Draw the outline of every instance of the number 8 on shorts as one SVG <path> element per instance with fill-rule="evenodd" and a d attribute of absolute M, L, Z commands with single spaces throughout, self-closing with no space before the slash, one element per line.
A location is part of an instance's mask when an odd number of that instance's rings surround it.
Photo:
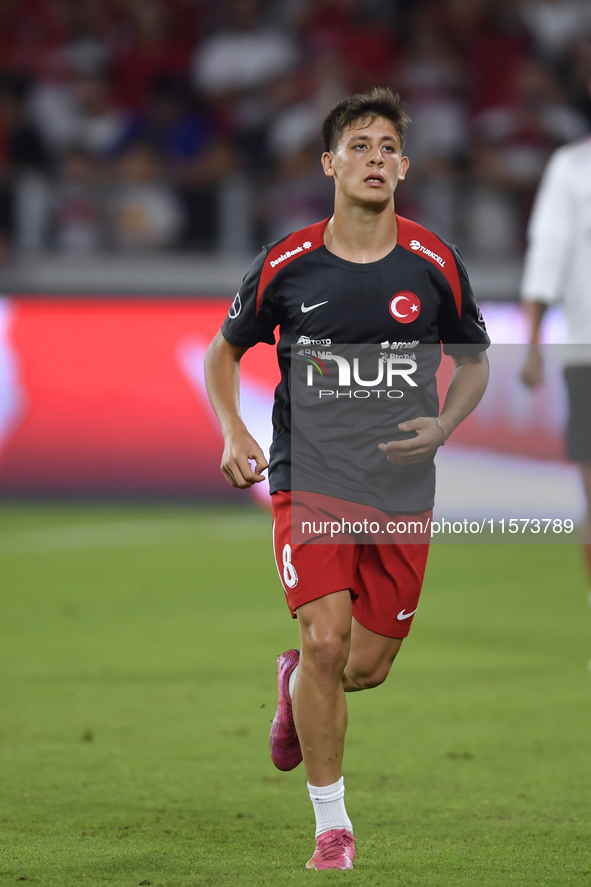
<path fill-rule="evenodd" d="M 282 558 L 283 564 L 283 576 L 285 584 L 288 588 L 294 588 L 298 582 L 298 574 L 291 560 L 291 544 L 285 544 L 283 548 Z"/>

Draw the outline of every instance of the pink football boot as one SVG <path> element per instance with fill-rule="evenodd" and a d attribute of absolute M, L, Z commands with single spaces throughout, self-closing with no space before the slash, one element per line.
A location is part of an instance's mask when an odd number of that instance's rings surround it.
<path fill-rule="evenodd" d="M 287 651 L 277 658 L 278 674 L 278 707 L 272 725 L 270 736 L 271 757 L 274 764 L 279 770 L 286 771 L 292 770 L 302 762 L 302 753 L 293 718 L 291 699 L 289 693 L 289 679 L 294 669 L 298 664 L 300 656 L 299 651 L 293 649 Z"/>
<path fill-rule="evenodd" d="M 307 869 L 323 870 L 328 869 L 352 869 L 355 856 L 355 838 L 347 829 L 331 829 L 321 834 L 317 839 L 317 844 L 313 855 L 306 865 Z"/>

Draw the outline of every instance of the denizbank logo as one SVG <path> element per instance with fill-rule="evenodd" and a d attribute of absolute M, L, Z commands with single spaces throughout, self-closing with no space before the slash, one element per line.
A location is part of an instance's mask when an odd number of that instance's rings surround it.
<path fill-rule="evenodd" d="M 303 252 L 303 251 L 311 248 L 312 244 L 310 241 L 306 241 L 300 246 L 298 246 L 292 250 L 288 250 L 284 253 L 280 255 L 277 259 L 271 261 L 269 265 L 273 268 L 285 261 L 289 258 Z"/>
<path fill-rule="evenodd" d="M 359 357 L 351 361 L 343 356 L 332 353 L 325 353 L 322 358 L 307 358 L 308 365 L 306 369 L 306 387 L 315 387 L 317 381 L 324 385 L 333 381 L 334 388 L 323 387 L 317 389 L 319 399 L 328 398 L 353 398 L 358 399 L 379 398 L 399 399 L 404 397 L 404 390 L 394 385 L 403 385 L 407 388 L 419 387 L 412 377 L 417 370 L 417 363 L 415 359 L 394 355 L 385 359 L 380 355 L 376 358 L 377 364 L 372 377 L 366 378 L 367 364 L 362 376 Z"/>

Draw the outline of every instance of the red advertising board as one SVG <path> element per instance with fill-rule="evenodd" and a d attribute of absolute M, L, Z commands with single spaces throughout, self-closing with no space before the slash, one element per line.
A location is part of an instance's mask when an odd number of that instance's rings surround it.
<path fill-rule="evenodd" d="M 219 471 L 222 439 L 204 391 L 202 364 L 203 353 L 223 320 L 228 306 L 224 301 L 58 300 L 4 300 L 0 338 L 3 343 L 0 376 L 0 451 L 0 491 L 4 493 L 63 493 L 71 491 L 117 495 L 142 492 L 184 494 L 225 492 L 228 487 Z M 273 348 L 261 346 L 248 354 L 244 364 L 246 389 L 259 389 L 262 398 L 270 402 L 277 372 Z"/>
<path fill-rule="evenodd" d="M 5 495 L 82 493 L 121 496 L 136 494 L 169 495 L 223 494 L 231 492 L 218 469 L 223 442 L 205 392 L 202 366 L 205 349 L 220 326 L 231 300 L 78 299 L 49 297 L 0 299 L 0 493 Z M 560 388 L 548 405 L 541 394 L 539 403 L 516 383 L 518 354 L 514 350 L 508 362 L 499 357 L 486 400 L 472 417 L 456 431 L 450 444 L 472 445 L 500 452 L 522 453 L 543 458 L 559 458 L 562 451 L 560 416 L 565 412 Z M 263 344 L 249 351 L 243 361 L 241 397 L 245 420 L 264 449 L 271 438 L 270 409 L 278 373 L 274 349 Z M 503 306 L 505 312 L 518 311 L 514 306 Z"/>

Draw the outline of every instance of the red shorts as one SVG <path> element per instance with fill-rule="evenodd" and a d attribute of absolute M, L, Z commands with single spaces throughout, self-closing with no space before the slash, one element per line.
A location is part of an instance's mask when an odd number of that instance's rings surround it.
<path fill-rule="evenodd" d="M 379 634 L 395 638 L 402 638 L 408 635 L 418 605 L 429 549 L 429 544 L 348 544 L 329 542 L 325 544 L 301 543 L 292 543 L 291 522 L 291 492 L 278 491 L 272 495 L 273 525 L 273 542 L 276 563 L 292 616 L 296 619 L 296 610 L 302 605 L 337 591 L 350 589 L 352 597 L 353 616 L 360 624 Z"/>

